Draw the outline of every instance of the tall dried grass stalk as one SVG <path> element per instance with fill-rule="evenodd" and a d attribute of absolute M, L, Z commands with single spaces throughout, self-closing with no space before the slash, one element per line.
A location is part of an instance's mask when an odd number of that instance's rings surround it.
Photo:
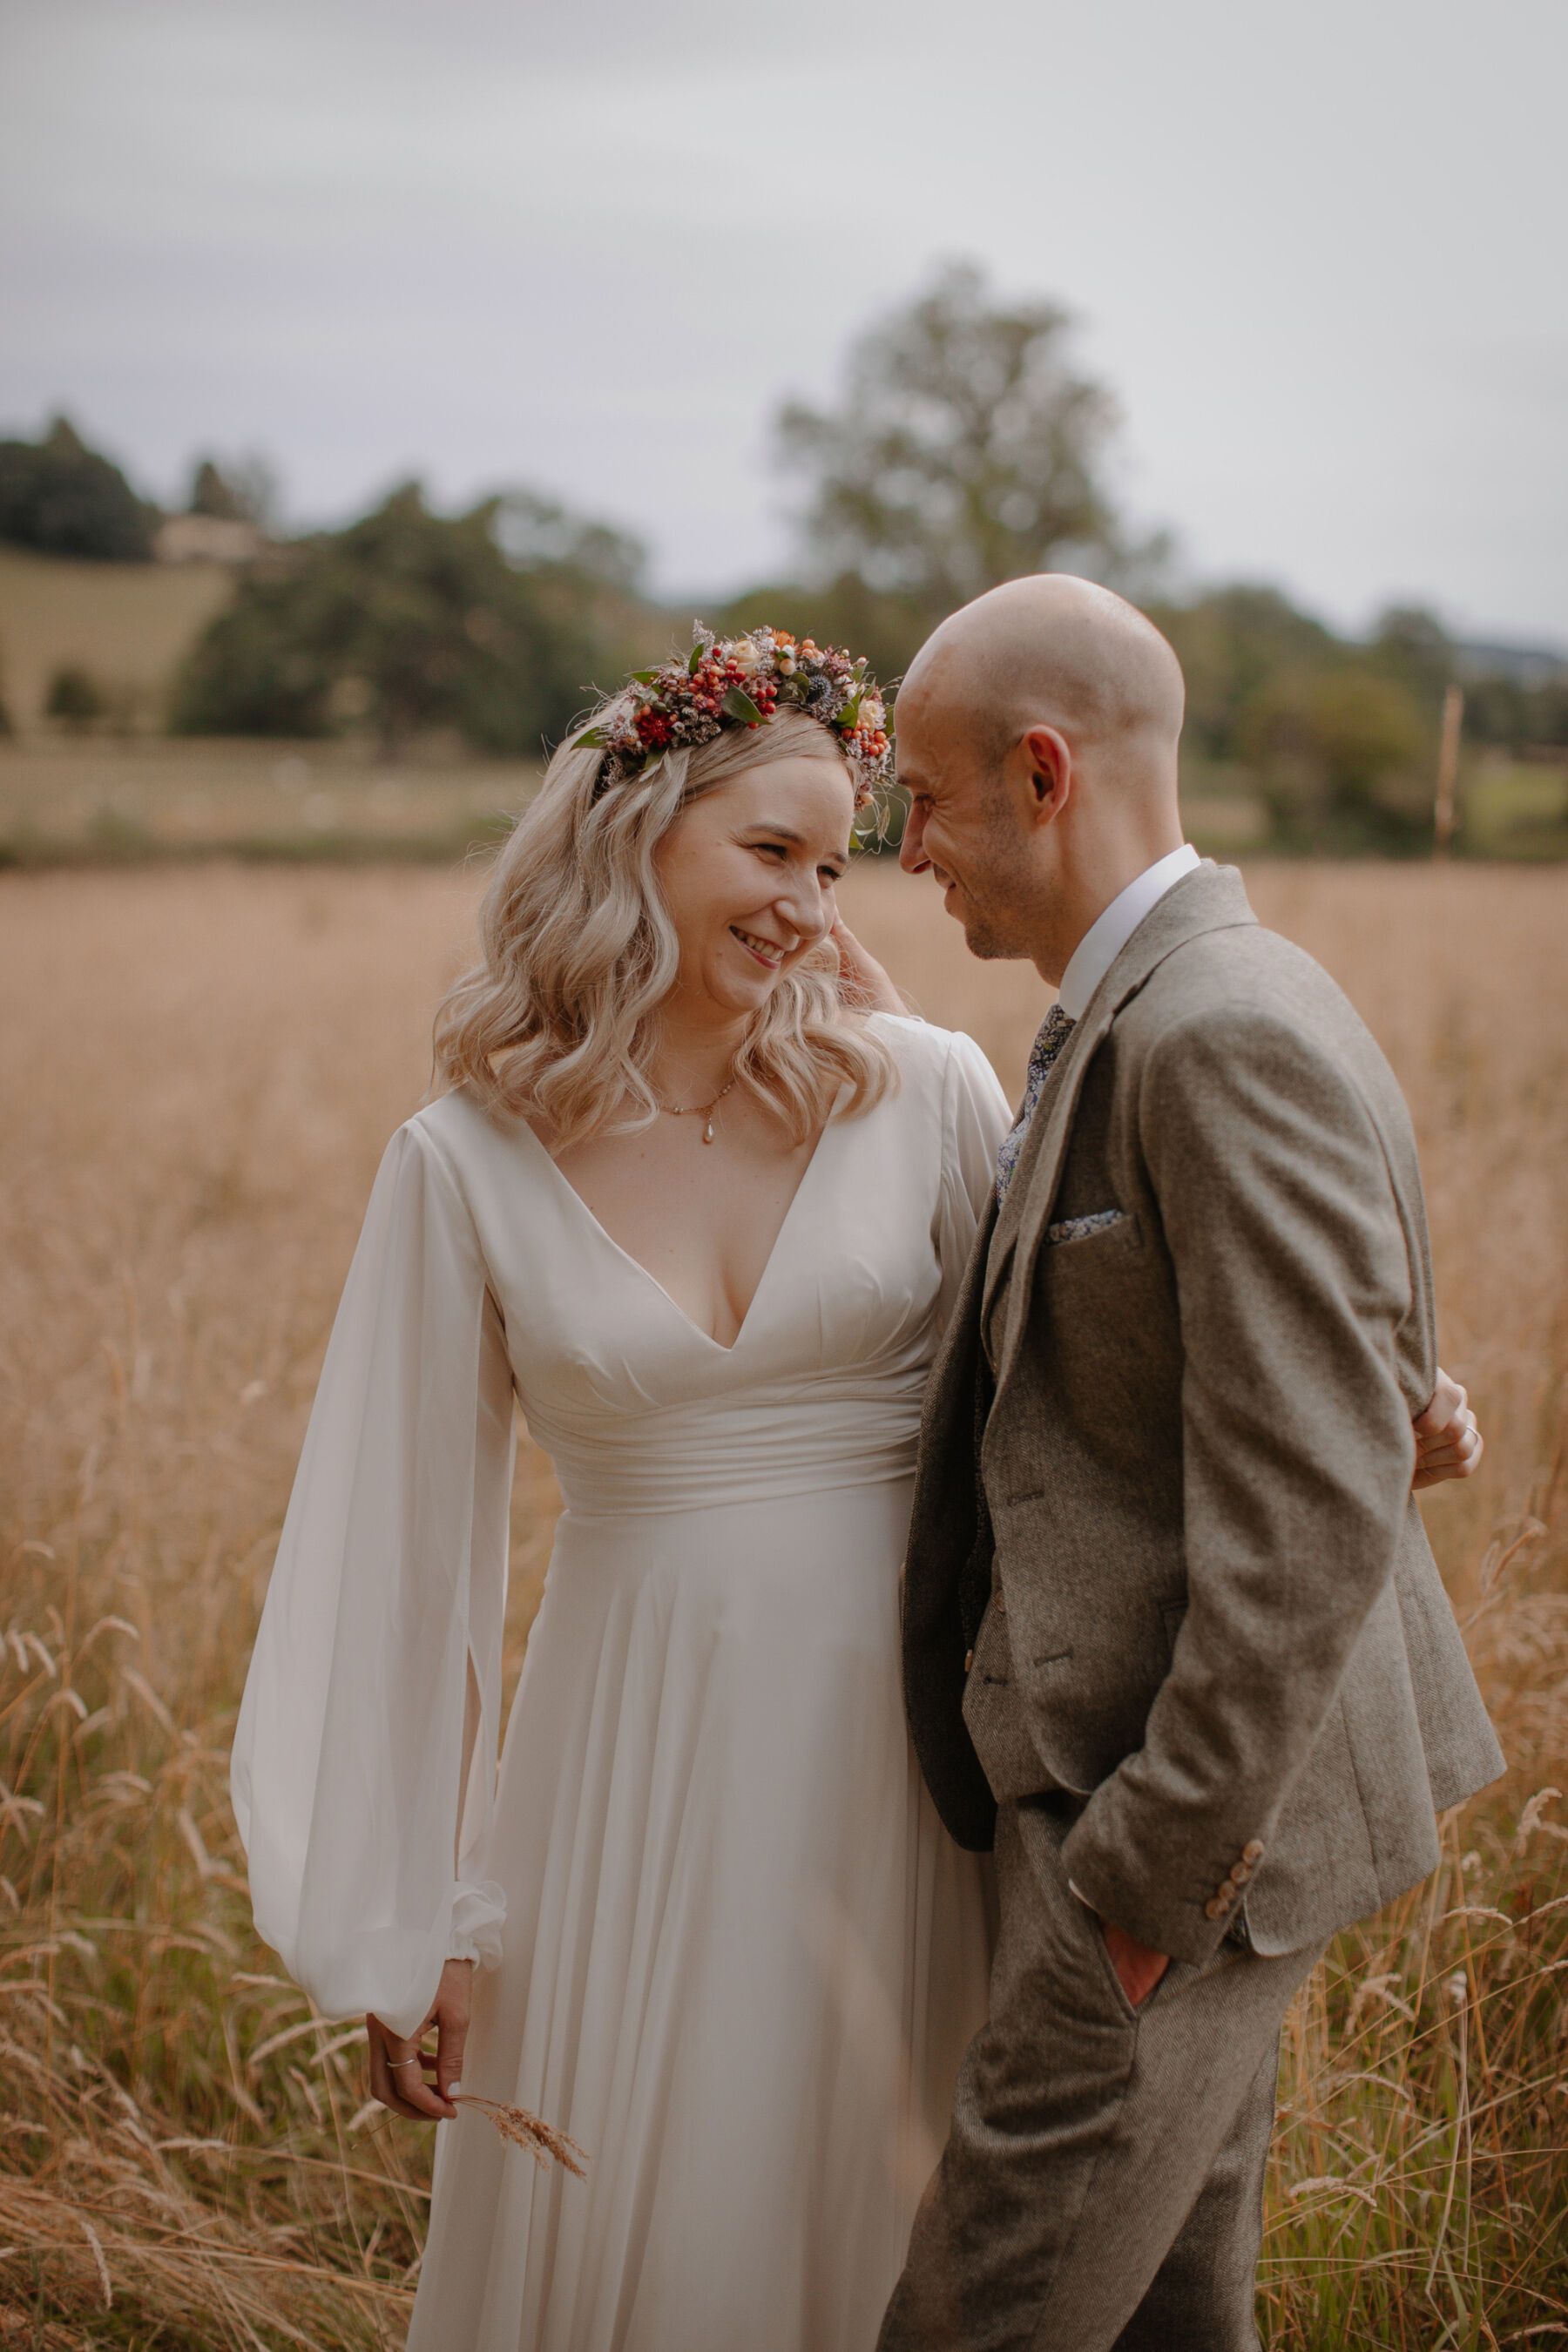
<path fill-rule="evenodd" d="M 542 2169 L 557 2164 L 581 2179 L 586 2178 L 586 2153 L 568 2135 L 521 2106 L 491 2100 L 478 2095 L 459 2094 L 453 2104 L 473 2106 L 488 2117 L 502 2141 L 526 2149 Z"/>
<path fill-rule="evenodd" d="M 238 1686 L 330 1317 L 380 1145 L 425 1086 L 429 1012 L 458 959 L 476 890 L 467 877 L 213 871 L 0 880 L 0 982 L 10 1013 L 0 1055 L 0 2346 L 390 2347 L 401 2342 L 423 2239 L 430 2137 L 366 2102 L 360 2030 L 319 2020 L 252 1937 L 224 1771 Z M 1264 2270 L 1268 2333 L 1276 2347 L 1503 2345 L 1568 2331 L 1564 2137 L 1568 2073 L 1568 1527 L 1563 1473 L 1568 1045 L 1562 1030 L 1568 877 L 1293 867 L 1253 876 L 1259 911 L 1324 957 L 1371 1017 L 1413 1097 L 1430 1182 L 1447 1361 L 1472 1384 L 1491 1435 L 1484 1480 L 1433 1497 L 1428 1518 L 1510 1754 L 1509 1780 L 1446 1825 L 1445 1864 L 1433 1883 L 1342 1941 L 1291 2020 Z M 878 871 L 847 890 L 849 918 L 938 1017 L 973 1029 L 1016 1087 L 1042 993 L 1017 968 L 976 966 L 918 887 Z M 511 1672 L 535 1603 L 555 1505 L 546 1466 L 525 1453 L 515 1499 Z"/>

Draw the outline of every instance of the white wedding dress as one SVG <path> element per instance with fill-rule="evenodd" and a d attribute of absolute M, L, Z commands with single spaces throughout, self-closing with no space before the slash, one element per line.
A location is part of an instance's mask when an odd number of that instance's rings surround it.
<path fill-rule="evenodd" d="M 924 2179 L 942 2143 L 958 2056 L 984 2016 L 989 1940 L 981 1866 L 947 1839 L 921 1785 L 901 1713 L 898 1599 L 921 1391 L 1010 1116 L 988 1063 L 968 1038 L 877 1015 L 901 1070 L 896 1094 L 823 1132 L 732 1349 L 706 1337 L 599 1224 L 530 1131 L 448 1095 L 402 1128 L 384 1160 L 331 1339 L 244 1698 L 232 1775 L 259 1930 L 329 2015 L 373 2011 L 402 2032 L 420 2022 L 448 1951 L 480 1957 L 463 2088 L 525 2106 L 569 2132 L 589 2155 L 586 2179 L 540 2168 L 471 2108 L 440 2130 L 431 2225 L 409 2342 L 415 2352 L 871 2352 Z M 566 1502 L 495 1780 L 513 1391 Z"/>

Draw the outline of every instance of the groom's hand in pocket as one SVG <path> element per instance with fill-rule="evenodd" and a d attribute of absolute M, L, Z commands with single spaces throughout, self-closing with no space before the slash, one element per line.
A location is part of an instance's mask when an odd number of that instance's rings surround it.
<path fill-rule="evenodd" d="M 1169 1965 L 1169 1956 L 1145 1945 L 1112 1923 L 1101 1917 L 1100 1924 L 1113 1968 L 1130 2003 L 1136 2009 L 1152 1993 Z"/>

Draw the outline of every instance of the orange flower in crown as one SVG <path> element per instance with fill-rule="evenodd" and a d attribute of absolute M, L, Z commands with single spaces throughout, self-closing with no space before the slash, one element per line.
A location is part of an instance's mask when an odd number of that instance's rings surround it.
<path fill-rule="evenodd" d="M 890 779 L 891 761 L 885 705 L 864 660 L 763 625 L 737 639 L 720 639 L 699 626 L 689 656 L 634 673 L 622 707 L 614 716 L 578 733 L 573 748 L 602 750 L 604 757 L 594 796 L 640 775 L 667 751 L 707 744 L 727 728 L 757 728 L 783 706 L 818 719 L 837 736 L 855 776 L 857 808 L 868 805 L 877 785 Z"/>

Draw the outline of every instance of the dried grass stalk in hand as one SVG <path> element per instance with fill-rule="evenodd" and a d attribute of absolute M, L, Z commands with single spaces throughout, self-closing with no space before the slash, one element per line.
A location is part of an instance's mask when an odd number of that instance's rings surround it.
<path fill-rule="evenodd" d="M 502 2139 L 527 2148 L 545 2169 L 553 2160 L 579 2178 L 585 2178 L 586 2153 L 565 2134 L 520 2106 L 504 2104 L 476 2095 L 459 2093 L 453 2103 L 458 2105 L 473 2105 L 487 2115 Z"/>

